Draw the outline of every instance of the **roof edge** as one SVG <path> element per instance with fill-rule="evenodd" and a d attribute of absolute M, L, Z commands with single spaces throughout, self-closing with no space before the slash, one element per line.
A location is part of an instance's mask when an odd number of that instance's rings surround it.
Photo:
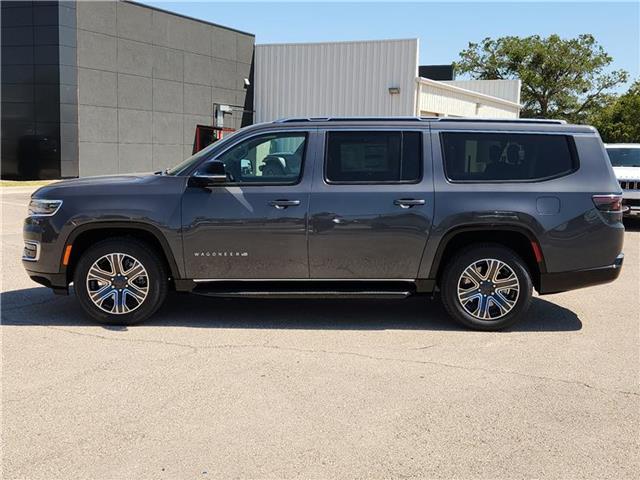
<path fill-rule="evenodd" d="M 333 41 L 311 42 L 294 42 L 272 43 L 268 43 L 256 44 L 256 47 L 285 46 L 310 46 L 344 44 L 363 44 L 370 43 L 393 42 L 400 42 L 413 41 L 418 42 L 419 38 L 403 38 L 397 39 L 385 39 L 363 40 L 345 40 Z"/>
<path fill-rule="evenodd" d="M 231 27 L 200 19 L 179 13 L 167 10 L 143 3 L 137 1 L 129 0 L 118 0 L 124 3 L 126 3 L 163 13 L 179 17 L 200 23 L 215 27 L 224 29 L 238 33 L 250 36 L 255 38 L 255 34 L 247 32 Z"/>
<path fill-rule="evenodd" d="M 468 94 L 475 97 L 499 103 L 520 109 L 522 109 L 522 104 L 514 102 L 501 98 L 475 91 L 452 85 L 439 81 L 428 79 L 423 77 L 419 77 L 415 80 L 420 84 L 430 85 L 447 90 Z"/>

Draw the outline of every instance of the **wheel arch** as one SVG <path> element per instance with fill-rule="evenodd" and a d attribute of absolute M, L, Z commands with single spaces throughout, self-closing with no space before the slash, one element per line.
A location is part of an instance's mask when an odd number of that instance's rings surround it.
<path fill-rule="evenodd" d="M 144 242 L 154 249 L 165 265 L 173 280 L 180 278 L 180 272 L 172 250 L 165 237 L 157 227 L 140 222 L 93 222 L 79 226 L 70 233 L 64 245 L 72 245 L 71 254 L 65 271 L 68 284 L 72 281 L 73 275 L 79 259 L 86 249 L 98 241 L 114 237 L 132 237 Z"/>
<path fill-rule="evenodd" d="M 438 285 L 447 260 L 457 251 L 477 243 L 494 243 L 502 245 L 515 251 L 526 263 L 532 278 L 535 288 L 539 290 L 540 280 L 540 274 L 547 272 L 539 241 L 536 236 L 530 229 L 517 225 L 502 225 L 474 225 L 454 227 L 444 234 L 439 244 L 430 269 L 429 278 L 435 279 Z"/>

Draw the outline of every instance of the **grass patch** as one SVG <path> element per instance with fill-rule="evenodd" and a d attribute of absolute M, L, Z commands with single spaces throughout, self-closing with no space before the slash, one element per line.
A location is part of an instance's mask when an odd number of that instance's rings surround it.
<path fill-rule="evenodd" d="M 42 186 L 47 185 L 57 180 L 42 180 L 24 181 L 4 180 L 0 180 L 0 187 L 21 187 Z"/>

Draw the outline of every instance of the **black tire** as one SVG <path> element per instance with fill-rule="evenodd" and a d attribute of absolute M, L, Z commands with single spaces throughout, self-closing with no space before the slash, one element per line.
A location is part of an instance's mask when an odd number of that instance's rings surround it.
<path fill-rule="evenodd" d="M 82 254 L 74 273 L 74 290 L 81 306 L 91 317 L 100 323 L 116 325 L 131 325 L 142 322 L 156 312 L 165 300 L 168 288 L 168 280 L 164 264 L 152 248 L 144 242 L 129 238 L 120 237 L 102 241 L 90 247 Z M 131 295 L 115 293 L 123 291 L 111 288 L 114 293 L 112 297 L 102 302 L 103 310 L 91 300 L 89 288 L 94 288 L 93 292 L 100 288 L 100 284 L 86 280 L 89 272 L 95 262 L 107 255 L 116 253 L 126 255 L 124 262 L 131 264 L 131 258 L 138 261 L 146 271 L 146 275 L 138 277 L 137 282 L 141 282 L 142 287 L 140 291 L 146 290 L 146 296 L 140 303 Z M 109 307 L 124 310 L 124 307 L 115 307 L 116 299 L 123 299 L 129 311 L 122 313 L 108 313 Z M 119 280 L 128 278 L 123 275 Z"/>
<path fill-rule="evenodd" d="M 522 319 L 529 307 L 532 296 L 532 283 L 530 274 L 525 262 L 512 250 L 499 244 L 477 244 L 462 251 L 448 262 L 443 273 L 440 284 L 442 302 L 447 312 L 454 320 L 471 329 L 487 331 L 495 331 L 504 329 L 511 326 Z M 501 297 L 496 297 L 494 284 L 489 281 L 481 282 L 483 290 L 463 279 L 462 275 L 466 268 L 475 264 L 480 266 L 487 265 L 486 259 L 498 260 L 508 267 L 501 270 L 501 275 L 505 278 L 510 269 L 517 279 L 517 294 L 514 288 L 510 290 L 501 290 Z M 468 300 L 466 310 L 458 296 L 458 286 L 470 285 L 469 290 L 474 289 L 479 292 L 486 291 L 486 295 L 481 293 L 473 300 Z M 515 301 L 509 309 L 500 307 L 492 300 L 495 298 L 499 299 L 501 304 L 507 305 L 505 298 Z M 485 311 L 497 318 L 480 319 L 483 305 L 490 305 Z M 480 297 L 485 297 L 484 304 Z M 474 314 L 467 311 L 474 310 Z"/>

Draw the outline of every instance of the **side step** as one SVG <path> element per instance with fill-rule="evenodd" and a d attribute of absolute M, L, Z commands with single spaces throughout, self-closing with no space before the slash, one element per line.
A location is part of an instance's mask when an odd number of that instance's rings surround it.
<path fill-rule="evenodd" d="M 405 298 L 415 293 L 416 289 L 414 282 L 359 282 L 337 281 L 326 282 L 322 281 L 274 282 L 251 281 L 229 282 L 219 282 L 201 283 L 191 292 L 195 294 L 216 297 L 247 298 L 302 298 L 321 299 L 342 298 L 357 299 L 361 298 L 398 299 Z"/>

